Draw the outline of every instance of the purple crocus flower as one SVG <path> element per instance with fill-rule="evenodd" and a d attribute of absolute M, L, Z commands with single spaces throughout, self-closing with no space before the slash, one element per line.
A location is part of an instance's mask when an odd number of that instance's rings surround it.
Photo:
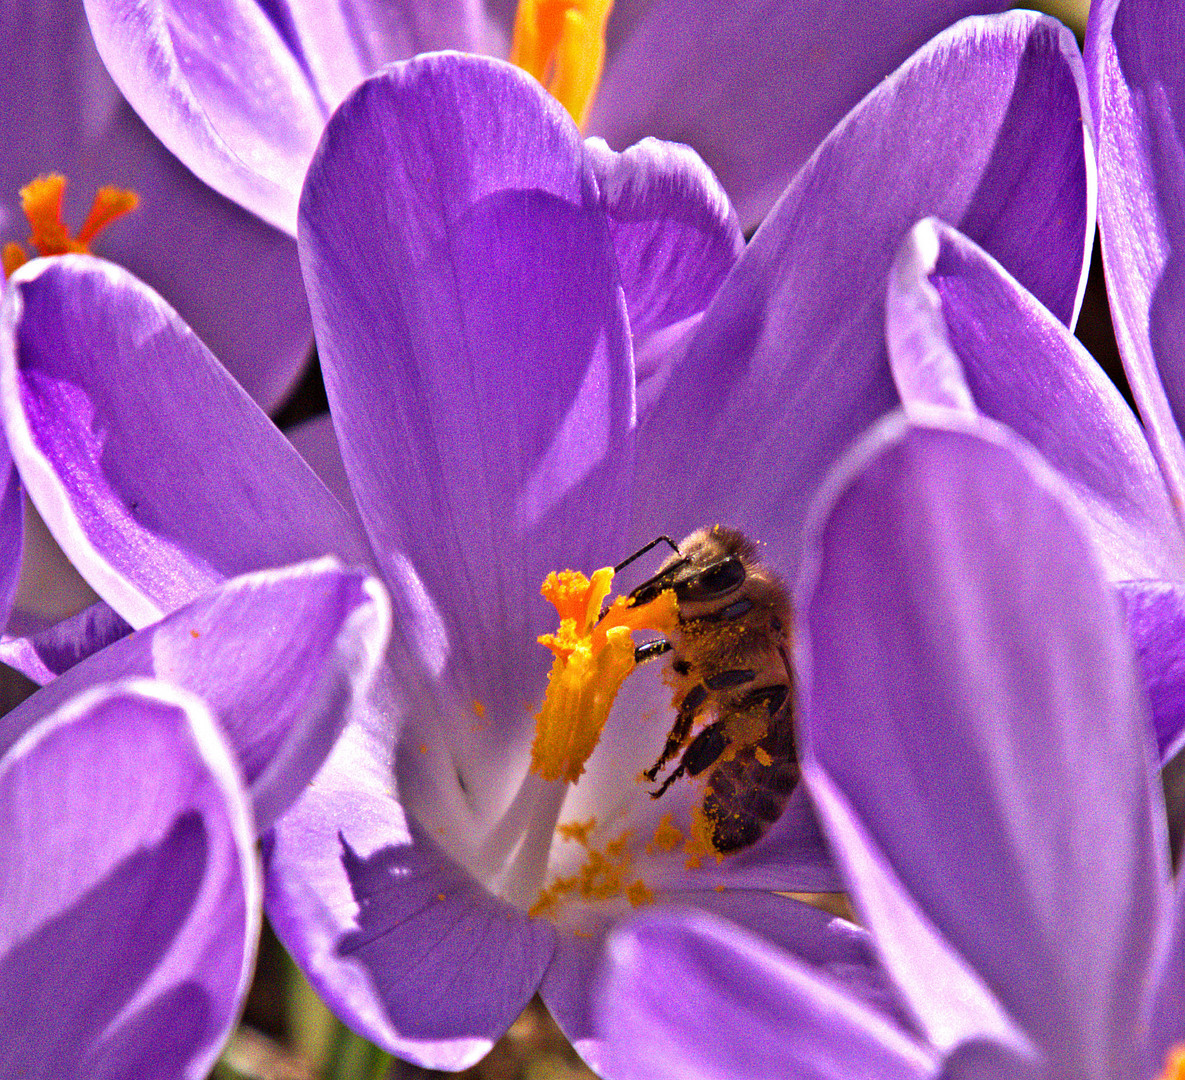
<path fill-rule="evenodd" d="M 28 1080 L 55 1080 L 62 1077 L 202 1078 L 207 1075 L 235 1023 L 250 979 L 260 920 L 260 886 L 249 805 L 236 765 L 212 716 L 199 698 L 157 681 L 131 679 L 107 684 L 60 702 L 0 756 L 0 1017 L 0 1075 Z"/>
<path fill-rule="evenodd" d="M 1165 763 L 1185 744 L 1185 668 L 1181 663 L 1185 638 L 1185 544 L 1164 475 L 1135 416 L 1109 379 L 1063 324 L 978 245 L 950 227 L 931 219 L 918 224 L 906 239 L 890 276 L 886 307 L 887 343 L 895 384 L 908 412 L 937 406 L 956 409 L 969 416 L 986 415 L 1010 428 L 1043 455 L 1069 485 L 1108 578 L 1122 597 L 1150 699 L 1154 732 Z"/>
<path fill-rule="evenodd" d="M 904 1027 L 797 958 L 717 920 L 673 912 L 645 917 L 611 942 L 599 1010 L 616 1075 L 634 1080 L 663 1076 L 955 1077 L 1120 1080 L 1179 1076 L 1185 1031 L 1185 895 L 1170 880 L 1163 807 L 1147 726 L 1147 704 L 1116 598 L 1106 584 L 1097 550 L 1081 530 L 1076 496 L 1032 448 L 998 425 L 957 413 L 920 409 L 914 421 L 891 417 L 835 471 L 811 528 L 799 591 L 802 766 L 857 908 L 911 1021 Z"/>
<path fill-rule="evenodd" d="M 200 182 L 149 132 L 120 94 L 96 53 L 81 0 L 4 0 L 0 5 L 0 39 L 6 44 L 0 59 L 0 95 L 8 104 L 0 118 L 0 134 L 5 148 L 0 167 L 0 245 L 26 242 L 30 228 L 21 211 L 18 190 L 41 174 L 58 173 L 69 179 L 66 220 L 80 228 L 89 202 L 103 184 L 133 190 L 139 197 L 138 208 L 94 241 L 94 251 L 121 264 L 165 295 L 265 409 L 279 405 L 304 366 L 311 344 L 311 332 L 294 243 Z"/>
<path fill-rule="evenodd" d="M 1108 289 L 1119 346 L 1131 386 L 1179 515 L 1185 514 L 1185 443 L 1182 439 L 1182 403 L 1185 399 L 1185 309 L 1180 252 L 1185 241 L 1185 157 L 1185 114 L 1180 106 L 1185 89 L 1185 64 L 1176 45 L 1185 17 L 1182 3 L 1109 0 L 1092 6 L 1087 32 L 1086 54 L 1097 136 L 1100 177 L 1100 227 Z"/>
<path fill-rule="evenodd" d="M 261 893 L 253 841 L 300 793 L 321 764 L 369 684 L 387 643 L 388 609 L 380 586 L 363 573 L 326 559 L 230 579 L 163 618 L 80 661 L 0 720 L 0 809 L 6 824 L 1 845 L 0 1015 L 7 1033 L 0 1046 L 0 1073 L 24 1077 L 97 1076 L 204 1077 L 226 1039 L 245 998 L 260 920 Z M 23 658 L 34 675 L 65 659 L 42 640 L 39 652 Z"/>
<path fill-rule="evenodd" d="M 87 7 L 100 52 L 119 86 L 151 129 L 203 180 L 279 228 L 295 233 L 301 183 L 325 122 L 351 89 L 385 63 L 440 48 L 516 57 L 542 77 L 554 67 L 549 84 L 579 112 L 588 110 L 587 133 L 604 136 L 618 150 L 648 135 L 690 144 L 719 176 L 747 229 L 761 220 L 793 174 L 850 107 L 933 35 L 962 16 L 1002 9 L 999 0 L 932 0 L 884 5 L 863 0 L 838 4 L 819 0 L 773 5 L 752 0 L 734 0 L 726 7 L 702 0 L 502 0 L 481 3 L 366 0 L 328 5 L 302 0 L 88 0 Z M 600 73 L 603 34 L 603 75 L 594 99 L 585 102 Z"/>
<path fill-rule="evenodd" d="M 658 664 L 632 674 L 576 786 L 528 773 L 529 747 L 550 660 L 535 638 L 556 626 L 536 592 L 550 570 L 611 565 L 654 536 L 728 520 L 764 543 L 762 559 L 787 576 L 798 568 L 804 508 L 839 452 L 897 400 L 884 344 L 884 285 L 900 241 L 918 218 L 937 213 L 975 237 L 1066 323 L 1082 295 L 1094 186 L 1083 130 L 1085 84 L 1074 40 L 1054 21 L 1020 13 L 962 23 L 935 41 L 867 98 L 817 150 L 747 248 L 716 180 L 687 149 L 647 140 L 621 155 L 582 137 L 563 109 L 523 72 L 497 61 L 441 53 L 393 67 L 355 90 L 329 123 L 302 194 L 301 251 L 341 457 L 365 540 L 340 509 L 327 520 L 325 495 L 275 429 L 224 386 L 225 376 L 164 304 L 128 276 L 77 257 L 32 264 L 14 276 L 1 342 L 8 436 L 33 498 L 54 533 L 105 601 L 130 620 L 170 609 L 225 572 L 310 554 L 310 544 L 369 551 L 393 595 L 395 641 L 371 711 L 350 724 L 316 781 L 277 823 L 264 848 L 271 921 L 328 1003 L 368 1038 L 421 1063 L 458 1068 L 479 1058 L 538 988 L 582 1055 L 601 1065 L 586 995 L 605 931 L 637 902 L 681 900 L 730 917 L 838 971 L 869 1001 L 882 1000 L 883 980 L 863 941 L 774 894 L 839 884 L 801 791 L 762 841 L 730 857 L 689 866 L 680 839 L 699 793 L 685 782 L 655 803 L 634 778 L 653 759 L 671 721 Z M 157 443 L 146 451 L 137 424 L 153 416 Z"/>

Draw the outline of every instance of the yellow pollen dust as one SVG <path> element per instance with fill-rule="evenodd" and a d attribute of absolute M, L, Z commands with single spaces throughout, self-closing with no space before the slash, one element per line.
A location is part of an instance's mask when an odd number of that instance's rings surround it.
<path fill-rule="evenodd" d="M 561 826 L 557 831 L 563 839 L 577 842 L 587 853 L 584 863 L 573 876 L 558 877 L 543 889 L 528 914 L 534 917 L 555 915 L 565 900 L 575 898 L 587 901 L 606 901 L 624 897 L 634 908 L 651 902 L 656 898 L 653 890 L 640 878 L 631 879 L 633 856 L 630 846 L 633 834 L 628 830 L 606 843 L 603 850 L 595 849 L 589 842 L 589 832 L 595 825 L 595 818 L 583 823 L 575 823 L 570 827 Z"/>
<path fill-rule="evenodd" d="M 674 592 L 667 590 L 645 605 L 631 605 L 627 597 L 617 597 L 601 617 L 601 608 L 610 591 L 614 571 L 607 567 L 594 571 L 591 580 L 578 571 L 567 570 L 549 573 L 541 588 L 542 595 L 554 605 L 560 618 L 557 631 L 537 639 L 554 654 L 543 706 L 536 718 L 536 733 L 532 748 L 531 770 L 548 780 L 577 781 L 598 741 L 619 688 L 635 666 L 632 632 L 645 628 L 669 634 L 678 622 Z"/>
<path fill-rule="evenodd" d="M 67 179 L 59 174 L 46 174 L 35 179 L 20 189 L 22 209 L 31 229 L 28 243 L 39 255 L 46 256 L 73 253 L 90 253 L 90 242 L 114 220 L 136 208 L 139 199 L 135 192 L 110 186 L 100 187 L 96 193 L 86 219 L 75 238 L 62 220 L 62 201 Z M 3 267 L 6 278 L 31 257 L 23 246 L 12 241 L 3 248 Z"/>
<path fill-rule="evenodd" d="M 534 76 L 568 111 L 579 126 L 583 127 L 602 72 L 605 50 L 604 35 L 613 0 L 520 0 L 517 11 L 510 58 L 512 62 Z"/>
<path fill-rule="evenodd" d="M 1156 1080 L 1185 1080 L 1185 1044 L 1178 1044 L 1170 1050 L 1166 1060 L 1164 1068 Z"/>
<path fill-rule="evenodd" d="M 683 833 L 674 825 L 673 814 L 667 813 L 661 819 L 655 830 L 652 840 L 648 846 L 648 850 L 652 854 L 658 851 L 665 852 L 673 851 L 684 839 Z"/>

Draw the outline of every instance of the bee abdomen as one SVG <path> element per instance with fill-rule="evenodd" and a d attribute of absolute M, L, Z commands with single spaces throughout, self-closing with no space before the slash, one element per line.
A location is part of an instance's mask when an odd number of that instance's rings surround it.
<path fill-rule="evenodd" d="M 720 763 L 709 778 L 702 809 L 711 823 L 711 840 L 717 851 L 726 853 L 754 844 L 779 817 L 800 776 L 798 763 L 792 756 L 772 758 L 762 745 L 775 739 L 767 739 L 758 744 L 741 749 L 732 760 Z M 759 755 L 770 763 L 763 765 Z"/>

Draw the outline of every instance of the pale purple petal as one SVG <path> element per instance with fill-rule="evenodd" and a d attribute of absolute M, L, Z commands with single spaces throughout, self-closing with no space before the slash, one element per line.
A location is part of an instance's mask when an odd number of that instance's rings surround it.
<path fill-rule="evenodd" d="M 971 1041 L 986 1040 L 995 1045 L 1002 1045 L 1027 1058 L 1033 1055 L 1031 1044 L 980 977 L 942 935 L 907 890 L 885 856 L 825 773 L 806 761 L 804 771 L 845 871 L 849 889 L 876 930 L 877 951 L 896 979 L 901 992 L 928 1041 L 945 1052 Z"/>
<path fill-rule="evenodd" d="M 905 241 L 890 278 L 887 313 L 889 351 L 895 382 L 907 411 L 915 404 L 958 405 L 950 387 L 962 385 L 978 411 L 1010 428 L 1031 443 L 1071 486 L 1091 522 L 1091 535 L 1111 579 L 1174 577 L 1185 574 L 1185 545 L 1161 473 L 1139 423 L 1107 375 L 1060 322 L 977 245 L 938 221 L 920 222 Z"/>
<path fill-rule="evenodd" d="M 6 441 L 0 432 L 0 628 L 7 624 L 17 592 L 21 572 L 23 545 L 24 513 L 24 495 L 21 482 Z"/>
<path fill-rule="evenodd" d="M 386 64 L 421 53 L 445 49 L 485 53 L 497 40 L 480 0 L 372 0 L 255 0 L 271 17 L 289 48 L 308 72 L 323 100 L 334 107 L 362 80 Z M 214 53 L 218 46 L 214 40 L 206 40 L 202 45 Z"/>
<path fill-rule="evenodd" d="M 611 239 L 579 133 L 563 109 L 527 74 L 500 61 L 436 53 L 392 68 L 362 85 L 335 114 L 311 168 L 303 195 L 300 241 L 322 365 L 345 466 L 376 555 L 392 584 L 414 573 L 444 619 L 443 663 L 457 679 L 467 711 L 476 698 L 500 732 L 528 717 L 543 685 L 549 657 L 534 639 L 554 626 L 555 615 L 537 593 L 547 572 L 568 566 L 590 569 L 620 560 L 628 491 L 633 379 L 627 322 Z"/>
<path fill-rule="evenodd" d="M 205 1077 L 234 1025 L 248 984 L 259 926 L 259 890 L 250 817 L 231 759 L 209 714 L 198 699 L 159 683 L 133 681 L 107 686 L 68 702 L 27 734 L 0 763 L 0 982 L 0 1073 L 32 1080 L 128 1076 L 157 1080 Z"/>
<path fill-rule="evenodd" d="M 391 715 L 378 715 L 371 723 L 387 733 L 377 736 L 360 723 L 349 727 L 316 782 L 275 826 L 264 847 L 269 921 L 322 997 L 351 1027 L 390 1051 L 427 1067 L 460 1070 L 479 1060 L 519 1014 L 537 988 L 554 949 L 554 930 L 546 920 L 532 919 L 493 896 L 439 850 L 429 834 L 406 818 L 391 790 L 389 754 L 375 751 L 374 738 L 390 740 Z"/>
<path fill-rule="evenodd" d="M 1119 582 L 1118 588 L 1126 609 L 1128 631 L 1134 648 L 1151 709 L 1156 746 L 1162 763 L 1166 763 L 1185 747 L 1185 587 L 1176 582 L 1154 581 Z"/>
<path fill-rule="evenodd" d="M 1096 557 L 1066 507 L 1062 481 L 1013 435 L 986 420 L 948 413 L 926 428 L 892 417 L 837 470 L 814 527 L 803 578 L 798 672 L 802 681 L 801 735 L 805 769 L 852 884 L 859 911 L 875 938 L 904 934 L 897 907 L 883 900 L 897 879 L 924 919 L 968 964 L 1064 1075 L 1107 1078 L 1133 1068 L 1132 1025 L 1167 885 L 1165 830 L 1147 730 L 1146 708 L 1116 600 L 1101 580 Z M 936 1007 L 924 954 L 902 947 L 883 958 L 916 1011 Z"/>
<path fill-rule="evenodd" d="M 648 134 L 691 145 L 722 179 L 747 229 L 762 219 L 798 167 L 860 98 L 939 31 L 963 16 L 997 10 L 1006 5 L 990 0 L 942 0 L 936 3 L 800 2 L 773 5 L 753 0 L 733 0 L 726 9 L 705 0 L 656 0 L 643 6 L 618 2 L 609 24 L 607 67 L 589 121 L 589 129 L 620 149 Z"/>
<path fill-rule="evenodd" d="M 117 84 L 150 128 L 201 180 L 282 230 L 295 234 L 300 185 L 326 119 L 350 89 L 383 64 L 430 48 L 475 48 L 487 43 L 486 23 L 477 5 L 456 0 L 445 3 L 381 4 L 368 0 L 348 0 L 327 4 L 277 0 L 85 0 L 99 51 Z"/>
<path fill-rule="evenodd" d="M 1178 3 L 1159 0 L 1101 0 L 1091 6 L 1086 38 L 1086 53 L 1098 143 L 1100 233 L 1112 316 L 1127 375 L 1178 508 L 1185 504 L 1185 448 L 1179 432 L 1185 413 L 1185 156 L 1185 64 L 1179 44 L 1185 32 L 1185 10 Z"/>
<path fill-rule="evenodd" d="M 118 92 L 96 53 L 81 0 L 6 0 L 0 8 L 0 39 L 6 44 L 0 60 L 0 96 L 20 105 L 0 112 L 0 136 L 6 149 L 0 161 L 0 242 L 25 242 L 30 228 L 19 208 L 18 189 L 37 176 L 54 170 L 67 176 L 66 221 L 75 228 L 81 225 L 97 187 L 108 184 L 134 189 L 140 197 L 138 209 L 98 236 L 93 250 L 123 265 L 164 295 L 256 400 L 269 409 L 280 403 L 308 358 L 311 330 L 294 243 L 200 182 L 152 136 Z"/>
<path fill-rule="evenodd" d="M 301 456 L 352 517 L 359 533 L 364 535 L 364 527 L 359 516 L 342 459 L 331 415 L 326 413 L 285 430 L 285 434 Z"/>
<path fill-rule="evenodd" d="M 659 910 L 635 919 L 611 935 L 597 997 L 599 1026 L 605 1043 L 605 1074 L 615 1080 L 663 1080 L 674 1075 L 689 1080 L 796 1077 L 805 1080 L 847 1080 L 859 1076 L 898 1080 L 921 1080 L 932 1075 L 936 1054 L 847 992 L 843 981 L 799 954 L 779 948 L 725 920 L 700 913 Z M 820 918 L 815 933 L 827 934 L 827 924 Z"/>
<path fill-rule="evenodd" d="M 656 911 L 673 912 L 694 922 L 706 912 L 758 937 L 766 949 L 785 951 L 880 1016 L 882 1023 L 894 1026 L 900 1037 L 910 1025 L 865 931 L 803 902 L 759 889 L 742 887 L 659 893 Z M 607 1045 L 597 1022 L 596 974 L 605 962 L 606 935 L 630 913 L 629 908 L 590 904 L 562 914 L 557 949 L 540 990 L 549 1011 L 586 1062 L 598 1073 L 607 1072 L 619 1049 Z"/>
<path fill-rule="evenodd" d="M 586 141 L 586 154 L 598 183 L 613 242 L 628 311 L 630 329 L 635 341 L 704 310 L 745 246 L 732 206 L 713 174 L 689 147 L 647 138 L 618 155 L 599 138 Z"/>
<path fill-rule="evenodd" d="M 259 829 L 264 831 L 313 777 L 368 689 L 386 645 L 389 618 L 386 599 L 376 581 L 329 559 L 276 571 L 266 571 L 234 579 L 140 632 L 121 640 L 65 672 L 42 691 L 0 719 L 0 750 L 9 746 L 44 715 L 85 688 L 131 675 L 163 679 L 201 696 L 215 714 L 244 774 Z"/>
<path fill-rule="evenodd" d="M 58 542 L 103 598 L 134 627 L 146 624 L 236 574 L 333 552 L 352 562 L 365 562 L 365 545 L 354 535 L 344 511 L 265 416 L 160 298 L 116 266 L 83 255 L 29 262 L 12 277 L 5 292 L 1 353 L 9 441 L 31 496 Z"/>
<path fill-rule="evenodd" d="M 682 362 L 668 375 L 665 393 L 641 419 L 634 538 L 640 542 L 662 532 L 678 536 L 715 521 L 731 524 L 768 543 L 771 561 L 790 578 L 797 565 L 802 519 L 815 487 L 848 443 L 897 402 L 884 346 L 884 299 L 889 268 L 907 231 L 928 214 L 950 221 L 983 246 L 1063 321 L 1072 322 L 1078 306 L 1093 227 L 1093 171 L 1086 150 L 1082 62 L 1070 31 L 1046 17 L 1018 11 L 997 17 L 967 20 L 938 37 L 868 96 L 829 137 L 795 179 L 749 245 L 705 314 Z"/>
<path fill-rule="evenodd" d="M 261 6 L 236 0 L 88 0 L 85 6 L 101 57 L 121 91 L 150 128 L 199 178 L 276 227 L 294 234 L 298 186 L 332 104 L 322 100 L 298 57 L 294 56 Z"/>
<path fill-rule="evenodd" d="M 18 670 L 40 685 L 45 685 L 79 662 L 132 632 L 132 627 L 104 602 L 99 601 L 77 614 L 38 630 L 21 635 L 6 632 L 0 639 L 0 661 Z"/>

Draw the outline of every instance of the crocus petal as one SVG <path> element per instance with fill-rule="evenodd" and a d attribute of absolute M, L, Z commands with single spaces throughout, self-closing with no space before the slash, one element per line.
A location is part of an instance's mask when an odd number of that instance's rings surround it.
<path fill-rule="evenodd" d="M 281 570 L 260 572 L 234 579 L 140 632 L 121 640 L 70 669 L 20 707 L 0 718 L 0 749 L 6 748 L 43 716 L 86 687 L 133 675 L 163 679 L 201 696 L 216 715 L 247 782 L 258 826 L 262 832 L 295 799 L 324 761 L 341 730 L 369 686 L 386 645 L 389 620 L 386 598 L 377 582 L 360 571 L 344 570 L 331 558 Z"/>
<path fill-rule="evenodd" d="M 0 1046 L 0 1074 L 39 1080 L 70 1076 L 133 1076 L 163 1080 L 205 1077 L 235 1022 L 249 979 L 259 925 L 259 888 L 250 818 L 233 763 L 208 712 L 197 698 L 162 684 L 139 680 L 100 688 L 66 703 L 31 730 L 0 762 L 0 815 L 5 842 L 0 849 L 0 1014 L 6 1034 Z"/>
<path fill-rule="evenodd" d="M 40 685 L 45 685 L 82 660 L 131 633 L 131 626 L 101 600 L 77 614 L 40 630 L 23 635 L 6 634 L 0 637 L 0 661 L 18 670 Z"/>
<path fill-rule="evenodd" d="M 363 84 L 335 113 L 309 172 L 302 200 L 300 244 L 320 354 L 343 459 L 379 564 L 392 582 L 414 573 L 443 614 L 450 667 L 474 682 L 466 690 L 465 728 L 473 722 L 467 703 L 477 698 L 496 728 L 533 711 L 544 684 L 548 655 L 534 640 L 556 624 L 537 592 L 547 572 L 569 565 L 590 570 L 622 558 L 634 383 L 627 324 L 613 246 L 579 133 L 563 109 L 526 73 L 500 62 L 453 54 L 433 54 L 393 67 Z"/>
<path fill-rule="evenodd" d="M 744 241 L 732 207 L 714 175 L 694 152 L 685 146 L 647 138 L 619 154 L 609 149 L 602 139 L 586 141 L 588 159 L 599 186 L 614 245 L 631 328 L 635 340 L 703 311 L 743 249 Z"/>
<path fill-rule="evenodd" d="M 607 66 L 589 120 L 590 133 L 605 136 L 614 147 L 625 147 L 648 134 L 692 145 L 722 180 L 748 230 L 762 219 L 798 167 L 860 98 L 939 31 L 964 16 L 998 10 L 1006 5 L 990 0 L 943 0 L 939 3 L 897 4 L 799 2 L 775 5 L 749 0 L 733 0 L 724 18 L 718 5 L 702 0 L 655 0 L 636 15 L 626 3 L 616 4 L 609 28 Z"/>
<path fill-rule="evenodd" d="M 1125 605 L 1128 629 L 1150 703 L 1154 733 L 1161 762 L 1166 763 L 1185 747 L 1185 587 L 1175 582 L 1153 581 L 1120 582 L 1118 588 Z"/>
<path fill-rule="evenodd" d="M 479 5 L 461 0 L 388 4 L 367 0 L 345 4 L 327 4 L 296 0 L 281 3 L 233 0 L 85 0 L 98 49 L 117 84 L 156 135 L 202 180 L 275 226 L 295 235 L 300 184 L 327 116 L 353 86 L 387 62 L 431 49 L 489 47 L 491 32 Z"/>
<path fill-rule="evenodd" d="M 1167 876 L 1163 812 L 1153 788 L 1146 709 L 1116 600 L 1100 578 L 1096 557 L 1063 502 L 1065 486 L 1023 443 L 995 424 L 948 412 L 924 428 L 892 416 L 838 469 L 811 533 L 809 562 L 804 563 L 799 649 L 804 770 L 820 802 L 866 924 L 878 940 L 894 938 L 895 911 L 871 867 L 886 865 L 937 932 L 973 969 L 1064 1075 L 1098 1077 L 1135 1073 L 1131 1026 L 1165 896 Z M 911 949 L 882 950 L 885 962 L 920 1017 L 936 1008 L 926 962 Z"/>
<path fill-rule="evenodd" d="M 850 923 L 798 900 L 758 889 L 743 888 L 663 893 L 652 912 L 676 912 L 693 922 L 707 913 L 713 919 L 727 919 L 729 924 L 755 936 L 767 950 L 787 952 L 842 991 L 903 1033 L 909 1024 L 884 970 L 878 962 L 868 933 Z M 624 1047 L 610 1053 L 596 1020 L 597 1005 L 596 974 L 606 961 L 606 938 L 630 911 L 624 904 L 618 905 L 590 905 L 565 913 L 559 930 L 557 950 L 539 991 L 549 1011 L 582 1057 L 599 1074 L 611 1072 L 610 1063 Z"/>
<path fill-rule="evenodd" d="M 23 546 L 24 508 L 24 494 L 20 479 L 6 441 L 0 434 L 0 628 L 7 623 L 15 599 L 20 578 Z"/>
<path fill-rule="evenodd" d="M 933 1075 L 935 1054 L 846 992 L 842 983 L 795 954 L 784 951 L 722 919 L 699 913 L 659 911 L 638 917 L 611 935 L 597 1000 L 606 1053 L 606 1075 L 615 1080 L 654 1080 L 674 1076 L 707 1080 L 739 1077 L 844 1080 L 861 1076 L 898 1080 L 916 1080 Z"/>
<path fill-rule="evenodd" d="M 1099 182 L 1099 221 L 1111 309 L 1127 376 L 1178 507 L 1185 505 L 1185 448 L 1179 430 L 1185 415 L 1185 268 L 1181 254 L 1185 245 L 1185 63 L 1177 45 L 1185 31 L 1185 12 L 1178 3 L 1155 0 L 1104 0 L 1092 5 L 1086 35 L 1086 55 L 1097 131 Z"/>
<path fill-rule="evenodd" d="M 1082 504 L 1109 577 L 1117 579 L 1171 577 L 1185 571 L 1185 547 L 1161 474 L 1140 425 L 1115 386 L 1069 331 L 977 245 L 933 219 L 918 223 L 903 244 L 889 281 L 887 320 L 889 351 L 895 382 L 907 411 L 916 403 L 960 406 L 954 387 L 963 386 L 977 410 L 1021 434 L 1067 480 Z"/>
<path fill-rule="evenodd" d="M 729 522 L 768 544 L 771 562 L 791 578 L 797 565 L 803 516 L 815 487 L 850 441 L 897 402 L 884 346 L 884 297 L 889 268 L 908 229 L 928 214 L 953 223 L 984 247 L 1067 324 L 1077 312 L 1094 218 L 1093 177 L 1083 124 L 1085 97 L 1080 54 L 1069 30 L 1046 17 L 1018 11 L 997 17 L 966 20 L 934 40 L 868 96 L 829 137 L 794 180 L 749 245 L 705 314 L 682 362 L 667 379 L 665 394 L 640 421 L 635 536 L 684 535 L 708 522 Z"/>
<path fill-rule="evenodd" d="M 299 58 L 293 54 L 263 5 L 235 0 L 196 3 L 177 0 L 89 0 L 85 6 L 101 57 L 123 94 L 158 137 L 203 181 L 280 229 L 294 234 L 297 190 L 331 104 L 321 100 Z M 235 63 L 227 65 L 226 48 L 233 48 Z"/>
<path fill-rule="evenodd" d="M 394 1053 L 427 1067 L 460 1070 L 476 1062 L 509 1026 L 535 992 L 554 948 L 554 930 L 545 920 L 533 919 L 495 898 L 441 852 L 426 833 L 408 821 L 391 792 L 389 755 L 374 752 L 375 737 L 390 739 L 390 715 L 379 715 L 371 723 L 388 734 L 379 737 L 360 722 L 348 728 L 315 783 L 276 825 L 265 846 L 268 918 L 330 1008 L 357 1030 Z"/>
<path fill-rule="evenodd" d="M 120 95 L 95 50 L 81 0 L 7 0 L 0 9 L 0 38 L 6 45 L 0 57 L 0 96 L 18 105 L 0 113 L 0 140 L 6 149 L 0 161 L 0 243 L 26 240 L 29 227 L 18 209 L 17 190 L 38 175 L 57 170 L 69 179 L 67 220 L 80 225 L 88 200 L 101 185 L 112 184 L 138 192 L 138 209 L 99 237 L 93 249 L 125 266 L 167 298 L 264 409 L 278 405 L 308 358 L 311 330 L 294 243 L 200 182 L 151 134 Z"/>
<path fill-rule="evenodd" d="M 102 598 L 133 626 L 143 626 L 236 574 L 333 552 L 352 562 L 366 562 L 364 542 L 355 538 L 344 511 L 275 428 L 163 300 L 119 267 L 83 255 L 32 261 L 12 276 L 4 296 L 0 350 L 9 442 L 31 496 L 56 539 Z"/>
<path fill-rule="evenodd" d="M 352 517 L 360 535 L 364 535 L 364 527 L 359 516 L 342 459 L 331 415 L 326 413 L 303 422 L 290 429 L 285 430 L 285 434 L 301 456 Z"/>

